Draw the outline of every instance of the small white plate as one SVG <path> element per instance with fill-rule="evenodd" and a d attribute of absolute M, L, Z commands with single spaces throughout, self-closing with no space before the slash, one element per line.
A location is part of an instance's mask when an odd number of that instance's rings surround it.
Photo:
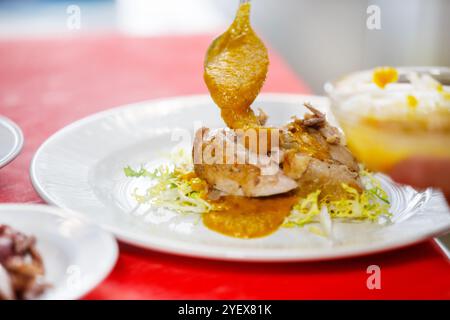
<path fill-rule="evenodd" d="M 331 243 L 326 239 L 308 232 L 306 228 L 281 228 L 276 232 L 264 238 L 248 240 L 227 237 L 209 230 L 199 221 L 199 217 L 181 215 L 168 211 L 160 212 L 153 210 L 146 212 L 135 210 L 136 202 L 131 196 L 133 189 L 146 181 L 124 177 L 123 168 L 128 165 L 138 167 L 142 164 L 153 164 L 163 161 L 164 155 L 178 147 L 191 148 L 194 129 L 201 126 L 222 127 L 223 123 L 218 109 L 208 96 L 192 96 L 145 102 L 113 109 L 93 115 L 69 125 L 48 139 L 35 154 L 30 170 L 32 181 L 36 190 L 47 202 L 83 213 L 83 216 L 113 232 L 120 240 L 139 246 L 178 254 L 219 259 L 254 261 L 298 261 L 327 259 L 358 255 L 392 249 L 417 242 L 450 229 L 450 216 L 443 198 L 431 196 L 431 190 L 420 194 L 411 188 L 396 186 L 387 177 L 379 176 L 390 198 L 396 223 L 383 227 L 373 223 L 335 223 L 335 233 L 338 241 Z M 328 101 L 325 97 L 279 94 L 267 94 L 259 96 L 254 105 L 263 109 L 269 116 L 269 125 L 283 125 L 294 115 L 301 116 L 304 112 L 303 101 L 308 101 L 327 113 L 328 118 L 333 122 L 328 106 Z"/>
<path fill-rule="evenodd" d="M 0 208 L 0 224 L 6 224 L 23 233 L 35 236 L 37 240 L 37 248 L 43 259 L 46 272 L 45 280 L 51 287 L 38 299 L 53 300 L 62 300 L 77 299 L 83 296 L 98 285 L 110 272 L 115 264 L 118 254 L 118 248 L 114 237 L 97 226 L 82 221 L 73 217 L 71 213 L 56 207 L 44 205 L 2 204 Z"/>
<path fill-rule="evenodd" d="M 22 132 L 18 126 L 13 122 L 10 119 L 0 116 L 0 168 L 7 165 L 10 162 L 19 154 L 23 146 L 23 141 L 24 141 Z"/>

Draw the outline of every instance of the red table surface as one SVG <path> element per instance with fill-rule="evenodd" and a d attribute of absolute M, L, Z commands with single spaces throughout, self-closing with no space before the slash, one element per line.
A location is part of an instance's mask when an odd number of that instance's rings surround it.
<path fill-rule="evenodd" d="M 57 130 L 82 117 L 117 105 L 149 99 L 190 94 L 207 93 L 202 77 L 203 55 L 213 36 L 166 37 L 156 38 L 129 38 L 112 35 L 53 39 L 17 40 L 0 40 L 0 114 L 9 117 L 20 125 L 25 135 L 25 146 L 19 157 L 7 167 L 0 170 L 0 202 L 39 203 L 44 202 L 33 190 L 28 173 L 31 158 L 41 143 Z M 348 299 L 372 299 L 417 298 L 450 299 L 449 263 L 431 242 L 425 242 L 411 247 L 387 253 L 330 262 L 265 264 L 223 262 L 181 257 L 148 250 L 141 250 L 121 243 L 119 260 L 109 277 L 88 295 L 86 299 Z M 308 93 L 308 89 L 277 56 L 272 54 L 270 70 L 264 91 L 277 92 Z M 381 290 L 369 290 L 366 285 L 368 266 L 374 264 L 381 267 Z"/>

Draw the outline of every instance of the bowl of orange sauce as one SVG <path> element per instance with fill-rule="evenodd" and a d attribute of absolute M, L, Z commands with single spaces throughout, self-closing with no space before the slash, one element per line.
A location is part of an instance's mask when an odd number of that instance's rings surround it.
<path fill-rule="evenodd" d="M 344 133 L 349 147 L 358 160 L 371 170 L 387 172 L 403 160 L 414 156 L 437 157 L 450 158 L 450 68 L 444 67 L 381 67 L 350 74 L 334 82 L 330 82 L 325 85 L 325 90 L 330 98 L 332 110 Z"/>

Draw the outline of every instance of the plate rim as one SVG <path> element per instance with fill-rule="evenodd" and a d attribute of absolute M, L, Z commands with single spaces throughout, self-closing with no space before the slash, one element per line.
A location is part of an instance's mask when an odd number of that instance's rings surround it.
<path fill-rule="evenodd" d="M 13 148 L 9 152 L 4 158 L 0 159 L 0 168 L 4 167 L 14 160 L 20 153 L 22 151 L 24 143 L 24 136 L 22 131 L 18 124 L 6 117 L 0 115 L 0 124 L 4 124 L 6 128 L 10 130 L 14 136 L 15 139 Z"/>
<path fill-rule="evenodd" d="M 342 248 L 327 254 L 317 254 L 311 253 L 300 255 L 294 253 L 295 249 L 284 250 L 274 249 L 264 249 L 263 255 L 252 249 L 239 253 L 233 252 L 225 247 L 220 247 L 223 251 L 217 252 L 218 246 L 211 246 L 190 243 L 187 247 L 181 240 L 164 239 L 150 234 L 145 238 L 138 236 L 133 236 L 132 232 L 125 231 L 116 226 L 105 224 L 100 224 L 101 227 L 110 232 L 120 241 L 140 248 L 178 255 L 215 260 L 259 262 L 295 262 L 322 261 L 368 255 L 392 250 L 416 244 L 449 231 L 450 225 L 439 228 L 421 235 L 404 239 L 393 244 L 383 242 L 373 245 L 360 247 Z M 42 143 L 33 156 L 29 172 L 32 184 L 35 190 L 46 202 L 65 209 L 69 209 L 72 213 L 77 211 L 65 207 L 51 196 L 40 183 L 37 176 L 36 167 L 39 156 L 46 146 L 67 132 L 92 121 L 115 113 L 138 107 L 144 104 L 155 104 L 168 101 L 184 101 L 197 102 L 212 101 L 209 95 L 205 94 L 167 97 L 147 100 L 119 106 L 91 114 L 73 122 L 55 132 Z M 258 100 L 269 101 L 285 101 L 290 102 L 309 99 L 323 99 L 328 104 L 328 98 L 324 96 L 289 93 L 263 93 L 258 96 Z M 96 223 L 94 219 L 89 222 Z"/>
<path fill-rule="evenodd" d="M 60 296 L 56 296 L 44 297 L 44 299 L 61 300 L 77 300 L 84 297 L 102 283 L 112 271 L 116 265 L 119 255 L 119 247 L 114 235 L 91 221 L 88 221 L 85 217 L 80 215 L 78 212 L 53 205 L 43 204 L 15 203 L 4 203 L 0 205 L 0 212 L 4 210 L 16 212 L 18 211 L 27 212 L 34 214 L 39 213 L 58 217 L 67 220 L 76 220 L 86 226 L 96 229 L 97 233 L 106 239 L 109 243 L 109 247 L 110 254 L 104 262 L 104 268 L 93 277 L 89 277 L 89 280 L 79 288 L 68 291 Z"/>

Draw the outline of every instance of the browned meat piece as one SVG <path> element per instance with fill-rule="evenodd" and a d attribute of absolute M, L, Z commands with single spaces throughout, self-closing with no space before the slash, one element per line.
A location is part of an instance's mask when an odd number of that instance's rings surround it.
<path fill-rule="evenodd" d="M 282 137 L 281 142 L 281 147 L 284 152 L 284 160 L 281 164 L 286 175 L 296 180 L 299 186 L 300 193 L 306 195 L 319 189 L 322 190 L 321 195 L 334 199 L 341 198 L 345 192 L 342 187 L 342 182 L 359 190 L 363 189 L 358 173 L 359 169 L 357 162 L 346 146 L 342 144 L 343 140 L 337 128 L 331 126 L 326 122 L 325 115 L 313 107 L 305 102 L 305 106 L 313 113 L 305 115 L 303 120 L 296 119 L 287 125 L 285 133 Z"/>
<path fill-rule="evenodd" d="M 340 134 L 337 128 L 333 127 L 331 127 L 327 122 L 325 125 L 320 128 L 319 127 L 319 131 L 324 138 L 326 139 L 327 143 L 332 144 L 339 144 L 341 143 L 341 139 Z"/>
<path fill-rule="evenodd" d="M 198 131 L 195 138 L 193 152 L 195 173 L 200 177 L 207 181 L 209 185 L 227 194 L 252 197 L 264 196 L 286 192 L 298 187 L 294 180 L 287 177 L 280 168 L 278 162 L 271 158 L 266 154 L 260 154 L 252 151 L 245 147 L 239 140 L 236 132 L 229 130 L 218 130 L 214 131 L 204 128 Z"/>
<path fill-rule="evenodd" d="M 337 144 L 330 144 L 329 146 L 329 150 L 330 156 L 333 161 L 343 165 L 347 167 L 350 171 L 357 172 L 359 171 L 359 167 L 355 159 L 348 149 L 344 146 Z"/>
<path fill-rule="evenodd" d="M 324 114 L 318 110 L 313 107 L 310 103 L 306 102 L 304 104 L 305 108 L 306 107 L 313 113 L 311 114 L 305 114 L 303 121 L 302 121 L 304 126 L 309 127 L 321 127 L 326 123 L 326 119 Z"/>
<path fill-rule="evenodd" d="M 195 170 L 198 176 L 206 180 L 211 186 L 228 194 L 249 196 L 254 197 L 272 195 L 289 191 L 297 187 L 300 193 L 305 195 L 318 189 L 322 190 L 321 195 L 333 199 L 341 198 L 345 192 L 341 185 L 345 183 L 359 190 L 363 189 L 358 173 L 359 169 L 356 161 L 345 145 L 338 130 L 327 123 L 325 115 L 309 104 L 304 105 L 313 113 L 305 115 L 303 119 L 294 119 L 282 129 L 271 129 L 279 132 L 279 146 L 270 149 L 264 154 L 239 142 L 239 135 L 236 131 L 224 129 L 216 131 L 212 131 L 204 128 L 197 133 L 194 145 L 194 153 L 202 155 L 202 163 L 198 163 L 194 156 Z M 272 152 L 280 157 L 276 160 L 272 159 Z M 231 158 L 224 155 L 233 155 L 233 161 L 227 162 Z M 216 153 L 207 152 L 209 148 Z"/>
<path fill-rule="evenodd" d="M 344 165 L 333 163 L 329 163 L 312 158 L 308 167 L 300 178 L 296 180 L 299 186 L 299 193 L 306 196 L 306 195 L 317 190 L 321 190 L 321 196 L 327 197 L 331 200 L 338 200 L 343 198 L 346 194 L 345 190 L 342 187 L 342 183 L 346 184 L 358 190 L 362 190 L 363 187 L 358 177 L 358 173 L 350 170 Z"/>

